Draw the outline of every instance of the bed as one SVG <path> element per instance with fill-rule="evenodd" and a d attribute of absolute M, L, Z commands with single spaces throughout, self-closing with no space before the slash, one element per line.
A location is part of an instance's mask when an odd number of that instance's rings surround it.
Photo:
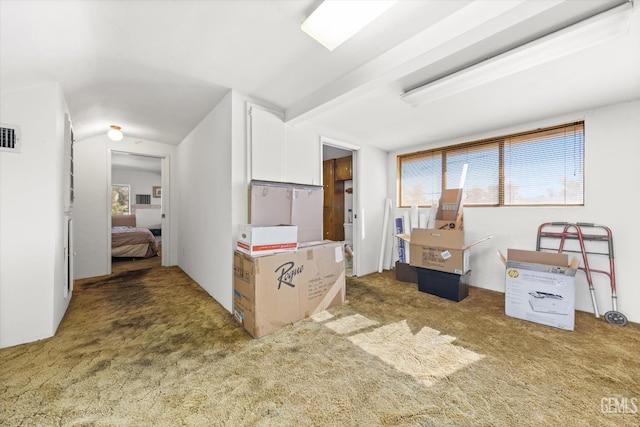
<path fill-rule="evenodd" d="M 112 215 L 112 257 L 121 257 L 136 258 L 134 257 L 149 258 L 158 255 L 158 249 L 155 237 L 148 228 L 140 227 L 136 226 L 136 215 Z"/>

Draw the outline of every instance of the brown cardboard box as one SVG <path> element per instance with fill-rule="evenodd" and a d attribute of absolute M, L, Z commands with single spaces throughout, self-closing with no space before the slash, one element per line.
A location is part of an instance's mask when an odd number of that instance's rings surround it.
<path fill-rule="evenodd" d="M 249 224 L 261 226 L 284 224 L 298 225 L 298 242 L 315 242 L 323 240 L 323 186 L 317 186 L 267 181 L 253 181 L 249 185 Z"/>
<path fill-rule="evenodd" d="M 453 230 L 463 230 L 464 226 L 462 215 L 459 216 L 460 219 L 456 221 L 435 220 L 435 229 L 439 229 L 444 230 L 444 229 Z"/>
<path fill-rule="evenodd" d="M 291 208 L 291 224 L 298 226 L 298 242 L 314 242 L 323 240 L 323 204 L 324 196 L 322 187 L 300 187 L 298 188 L 293 188 L 293 196 Z"/>
<path fill-rule="evenodd" d="M 440 271 L 462 275 L 470 270 L 469 259 L 469 248 L 491 237 L 487 237 L 470 243 L 465 243 L 464 231 L 460 230 L 443 230 L 414 228 L 410 237 L 410 265 Z"/>
<path fill-rule="evenodd" d="M 345 279 L 343 244 L 333 241 L 316 245 L 301 247 L 296 251 L 259 257 L 252 257 L 236 250 L 234 254 L 234 317 L 253 337 L 258 338 L 285 326 L 313 315 L 333 306 L 343 304 L 345 299 Z"/>
<path fill-rule="evenodd" d="M 436 214 L 435 229 L 448 229 L 463 230 L 463 208 L 462 203 L 463 189 L 460 188 L 443 190 L 439 202 L 438 209 Z"/>
<path fill-rule="evenodd" d="M 454 189 L 447 189 L 442 191 L 436 215 L 436 219 L 449 222 L 455 222 L 462 213 L 462 207 L 461 200 L 462 202 L 463 189 L 459 188 Z"/>
<path fill-rule="evenodd" d="M 293 195 L 293 188 L 274 183 L 261 181 L 252 181 L 249 186 L 249 198 L 250 196 L 248 224 L 259 226 L 268 226 L 282 224 L 292 224 L 291 219 L 291 203 Z"/>

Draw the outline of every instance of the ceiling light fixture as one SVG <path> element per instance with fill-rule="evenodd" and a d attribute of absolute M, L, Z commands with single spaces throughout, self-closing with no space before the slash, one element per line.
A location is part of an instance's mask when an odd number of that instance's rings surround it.
<path fill-rule="evenodd" d="M 467 68 L 401 94 L 401 100 L 414 107 L 434 102 L 441 99 L 500 79 L 511 75 L 578 52 L 614 39 L 628 33 L 633 3 L 629 2 L 546 36 Z"/>
<path fill-rule="evenodd" d="M 347 40 L 391 7 L 398 0 L 376 0 L 372 1 L 364 0 L 325 0 L 301 24 L 302 30 L 331 51 Z"/>
<path fill-rule="evenodd" d="M 107 134 L 110 139 L 114 141 L 119 141 L 123 139 L 123 134 L 120 126 L 111 125 L 109 130 Z"/>

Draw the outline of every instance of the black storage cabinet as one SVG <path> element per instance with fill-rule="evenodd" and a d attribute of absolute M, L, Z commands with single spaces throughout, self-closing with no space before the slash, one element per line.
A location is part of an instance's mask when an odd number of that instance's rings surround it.
<path fill-rule="evenodd" d="M 471 270 L 463 275 L 416 267 L 418 278 L 418 287 L 419 291 L 427 293 L 458 302 L 461 301 L 468 296 Z"/>
<path fill-rule="evenodd" d="M 401 263 L 400 261 L 396 261 L 395 266 L 395 276 L 396 280 L 400 281 L 413 283 L 417 283 L 418 281 L 417 271 L 418 267 L 411 266 L 407 263 Z"/>

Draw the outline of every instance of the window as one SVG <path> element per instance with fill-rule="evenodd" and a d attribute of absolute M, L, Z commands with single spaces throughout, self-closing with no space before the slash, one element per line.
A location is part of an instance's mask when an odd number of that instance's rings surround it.
<path fill-rule="evenodd" d="M 130 185 L 123 185 L 113 184 L 112 187 L 112 214 L 130 214 Z"/>
<path fill-rule="evenodd" d="M 137 194 L 135 196 L 137 206 L 138 205 L 144 204 L 147 205 L 151 204 L 151 195 L 149 194 L 145 195 Z"/>
<path fill-rule="evenodd" d="M 398 156 L 398 203 L 399 207 L 429 206 L 439 199 L 442 189 L 459 188 L 465 164 L 467 168 L 464 184 L 464 205 L 488 206 L 583 205 L 584 189 L 584 122 L 577 122 L 554 127 L 478 141 L 421 152 Z"/>

